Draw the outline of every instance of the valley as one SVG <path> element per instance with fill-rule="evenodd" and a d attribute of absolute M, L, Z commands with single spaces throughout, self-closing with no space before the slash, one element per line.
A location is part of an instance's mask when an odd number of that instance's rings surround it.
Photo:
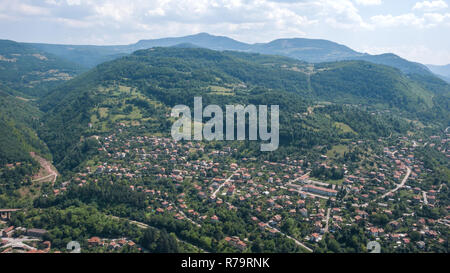
<path fill-rule="evenodd" d="M 368 241 L 379 241 L 383 252 L 448 252 L 450 153 L 448 128 L 449 122 L 450 85 L 428 72 L 413 74 L 420 70 L 405 70 L 364 60 L 349 60 L 345 57 L 334 59 L 299 60 L 286 57 L 238 51 L 220 51 L 183 45 L 174 47 L 169 46 L 137 50 L 102 63 L 90 69 L 72 70 L 55 78 L 59 83 L 52 86 L 45 85 L 51 75 L 40 73 L 33 87 L 12 77 L 0 81 L 1 116 L 0 209 L 19 209 L 0 224 L 8 238 L 29 233 L 40 240 L 11 249 L 9 242 L 0 244 L 0 251 L 67 252 L 67 242 L 78 241 L 85 252 L 147 252 L 292 253 L 365 252 Z M 175 141 L 170 135 L 172 106 L 183 104 L 192 108 L 194 97 L 202 97 L 204 105 L 280 105 L 280 148 L 270 153 L 260 151 L 258 141 Z M 42 51 L 53 47 L 49 45 L 34 48 L 33 60 L 48 61 L 54 56 Z M 10 55 L 1 54 L 0 64 L 13 62 Z M 348 50 L 349 55 L 364 57 Z M 203 42 L 212 38 L 203 35 Z M 111 53 L 105 49 L 103 56 Z"/>

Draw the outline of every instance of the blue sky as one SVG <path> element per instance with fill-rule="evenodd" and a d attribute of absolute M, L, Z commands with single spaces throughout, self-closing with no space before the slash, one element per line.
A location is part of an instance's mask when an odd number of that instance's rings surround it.
<path fill-rule="evenodd" d="M 392 52 L 411 60 L 428 64 L 450 64 L 450 0 L 436 0 L 425 1 L 415 0 L 238 0 L 56 0 L 24 1 L 18 0 L 0 0 L 0 39 L 9 39 L 24 42 L 37 42 L 75 44 L 127 44 L 134 43 L 141 39 L 149 39 L 173 36 L 181 36 L 203 32 L 218 35 L 224 35 L 247 43 L 266 42 L 279 38 L 301 37 L 310 38 L 323 38 L 344 44 L 356 50 L 374 54 Z"/>

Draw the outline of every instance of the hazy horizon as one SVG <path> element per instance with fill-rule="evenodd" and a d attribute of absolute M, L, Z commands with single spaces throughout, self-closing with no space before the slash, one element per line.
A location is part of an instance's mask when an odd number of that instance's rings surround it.
<path fill-rule="evenodd" d="M 442 0 L 428 1 L 412 0 L 398 1 L 376 0 L 257 0 L 228 0 L 200 1 L 188 0 L 178 1 L 166 0 L 144 1 L 139 0 L 133 1 L 116 0 L 110 1 L 74 0 L 60 0 L 22 1 L 0 0 L 0 38 L 23 42 L 83 45 L 120 45 L 133 44 L 140 40 L 187 36 L 203 32 L 218 36 L 225 36 L 246 43 L 261 43 L 283 38 L 295 38 L 324 39 L 345 45 L 357 51 L 372 54 L 393 53 L 409 60 L 426 64 L 445 65 L 450 63 L 450 38 L 444 33 L 450 33 L 450 10 L 447 1 Z"/>

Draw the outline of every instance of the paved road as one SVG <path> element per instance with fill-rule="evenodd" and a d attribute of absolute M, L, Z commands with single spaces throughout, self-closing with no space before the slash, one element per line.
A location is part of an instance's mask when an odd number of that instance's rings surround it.
<path fill-rule="evenodd" d="M 426 191 L 422 191 L 424 202 L 425 205 L 428 205 L 427 192 Z"/>
<path fill-rule="evenodd" d="M 25 237 L 23 238 L 1 238 L 1 240 L 8 242 L 0 248 L 10 248 L 8 247 L 17 248 L 21 248 L 31 250 L 36 250 L 36 248 L 30 246 L 24 243 L 26 242 L 41 241 L 38 239 Z"/>
<path fill-rule="evenodd" d="M 329 229 L 329 221 L 331 209 L 332 208 L 328 208 L 327 211 L 326 220 L 325 233 L 327 233 Z"/>
<path fill-rule="evenodd" d="M 201 225 L 193 220 L 187 216 L 186 215 L 183 211 L 177 208 L 178 212 L 190 222 L 198 227 L 201 227 Z"/>
<path fill-rule="evenodd" d="M 222 188 L 226 185 L 230 184 L 230 182 L 232 178 L 236 173 L 237 171 L 235 172 L 223 183 L 216 189 L 217 190 L 213 192 L 211 196 L 212 199 L 215 199 L 217 194 L 221 189 Z"/>
<path fill-rule="evenodd" d="M 309 172 L 305 174 L 304 175 L 294 179 L 294 180 L 289 181 L 286 185 L 288 185 L 288 186 L 300 180 L 303 180 L 309 178 L 309 176 L 310 172 Z"/>
<path fill-rule="evenodd" d="M 397 185 L 394 189 L 388 192 L 380 197 L 375 198 L 373 201 L 374 202 L 379 199 L 381 198 L 382 199 L 389 195 L 390 194 L 395 192 L 402 188 L 403 188 L 407 181 L 411 173 L 411 170 L 408 166 L 407 168 L 407 173 L 401 183 Z M 360 207 L 366 207 L 370 204 L 367 203 L 365 203 L 359 206 Z"/>
<path fill-rule="evenodd" d="M 407 168 L 407 172 L 404 178 L 400 184 L 395 188 L 392 190 L 381 196 L 381 198 L 384 198 L 392 193 L 393 193 L 404 187 L 411 173 L 411 170 L 408 166 Z"/>
<path fill-rule="evenodd" d="M 314 251 L 296 239 L 282 232 L 276 228 L 274 228 L 270 227 L 267 223 L 266 228 L 268 229 L 272 229 L 284 236 L 292 240 L 298 245 L 305 249 L 309 252 L 313 252 Z"/>
<path fill-rule="evenodd" d="M 178 212 L 190 222 L 198 227 L 201 227 L 201 225 L 193 220 L 187 216 L 186 215 L 185 213 L 174 204 L 166 200 L 161 198 L 156 198 L 161 202 L 165 202 L 165 201 L 167 202 L 169 206 L 173 206 L 176 210 Z"/>
<path fill-rule="evenodd" d="M 303 193 L 311 196 L 327 200 L 330 198 L 325 196 L 315 194 L 308 192 L 302 191 L 303 186 L 295 184 L 294 183 L 300 180 L 304 180 L 308 178 L 309 178 L 310 172 L 308 172 L 302 176 L 290 181 L 287 184 L 286 182 L 286 186 L 293 188 L 299 193 Z M 329 186 L 329 184 L 322 182 L 315 181 L 311 181 L 311 183 L 318 184 L 324 186 Z"/>
<path fill-rule="evenodd" d="M 445 219 L 440 219 L 436 221 L 439 223 L 445 225 L 448 227 L 450 227 L 449 221 Z"/>
<path fill-rule="evenodd" d="M 198 227 L 201 227 L 201 225 L 190 218 L 180 209 L 174 204 L 170 202 L 166 201 L 169 203 L 169 206 L 173 206 L 176 210 L 178 212 L 187 220 Z M 158 200 L 163 202 L 167 200 L 161 199 L 163 198 L 159 198 Z"/>
<path fill-rule="evenodd" d="M 132 224 L 134 224 L 140 228 L 144 229 L 151 228 L 155 228 L 153 227 L 152 227 L 144 223 L 136 221 L 123 218 L 121 218 L 114 216 L 110 216 L 113 218 L 120 220 L 120 219 L 125 220 Z"/>
<path fill-rule="evenodd" d="M 301 186 L 292 184 L 290 185 L 288 186 L 290 186 L 297 192 L 300 194 L 302 194 L 302 193 L 307 195 L 322 199 L 327 200 L 329 200 L 329 197 L 324 196 L 300 190 L 303 188 Z"/>

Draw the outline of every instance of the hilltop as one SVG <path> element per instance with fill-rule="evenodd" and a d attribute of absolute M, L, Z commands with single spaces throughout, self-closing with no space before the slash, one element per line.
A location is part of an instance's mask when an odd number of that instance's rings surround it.
<path fill-rule="evenodd" d="M 331 41 L 320 39 L 309 39 L 303 38 L 281 39 L 266 43 L 249 44 L 237 41 L 228 37 L 211 35 L 206 32 L 182 37 L 142 40 L 134 44 L 127 45 L 109 46 L 73 45 L 28 44 L 36 48 L 78 64 L 84 67 L 92 68 L 96 65 L 131 53 L 137 50 L 146 49 L 156 47 L 167 47 L 176 46 L 180 44 L 190 44 L 197 47 L 223 51 L 225 50 L 257 53 L 275 55 L 279 55 L 294 58 L 306 62 L 314 63 L 340 61 L 345 60 L 364 60 L 378 64 L 382 64 L 394 67 L 407 74 L 415 74 L 428 75 L 432 74 L 427 67 L 421 64 L 408 61 L 394 54 L 370 55 L 370 54 L 358 52 L 346 46 Z"/>
<path fill-rule="evenodd" d="M 222 52 L 205 49 L 172 47 L 141 50 L 130 55 L 98 66 L 89 72 L 68 82 L 56 89 L 41 101 L 42 110 L 46 112 L 44 119 L 47 126 L 39 134 L 48 144 L 58 162 L 69 169 L 77 166 L 78 161 L 73 161 L 67 151 L 74 151 L 80 161 L 86 156 L 79 150 L 89 142 L 79 142 L 80 138 L 110 131 L 117 122 L 138 125 L 146 124 L 148 130 L 165 134 L 169 133 L 170 121 L 167 116 L 171 107 L 178 104 L 192 105 L 194 96 L 202 96 L 205 104 L 278 104 L 282 110 L 281 119 L 281 139 L 284 144 L 292 145 L 296 143 L 305 147 L 343 137 L 337 132 L 333 132 L 333 122 L 354 123 L 356 134 L 370 136 L 383 135 L 405 128 L 398 120 L 382 116 L 375 118 L 366 112 L 366 108 L 390 112 L 413 119 L 436 122 L 442 121 L 441 113 L 447 113 L 448 98 L 441 94 L 448 94 L 448 84 L 431 91 L 394 68 L 361 61 L 347 61 L 313 65 L 289 58 L 238 52 Z M 308 113 L 308 107 L 320 101 L 337 105 L 323 107 L 319 120 L 307 121 L 301 118 L 301 113 Z M 359 106 L 355 108 L 343 108 L 342 104 Z M 311 130 L 311 121 L 315 129 Z"/>

